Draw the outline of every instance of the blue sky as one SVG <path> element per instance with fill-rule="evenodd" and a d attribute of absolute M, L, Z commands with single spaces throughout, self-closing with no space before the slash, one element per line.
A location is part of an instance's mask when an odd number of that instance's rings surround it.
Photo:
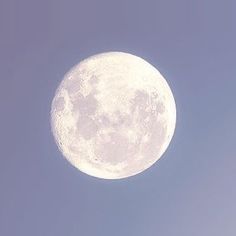
<path fill-rule="evenodd" d="M 0 5 L 0 105 L 1 109 L 0 136 L 1 149 L 0 162 L 0 235 L 21 236 L 33 235 L 46 236 L 75 235 L 118 236 L 122 235 L 153 236 L 179 236 L 220 235 L 235 236 L 236 200 L 236 161 L 235 157 L 236 127 L 235 123 L 236 117 L 235 101 L 236 73 L 235 61 L 236 41 L 235 14 L 236 2 L 228 0 L 222 1 L 210 0 L 206 1 L 134 0 L 109 1 L 51 0 L 32 1 L 1 0 Z M 170 85 L 175 96 L 177 108 L 177 123 L 175 135 L 168 150 L 158 162 L 142 174 L 124 180 L 101 180 L 86 175 L 72 167 L 62 156 L 55 145 L 50 129 L 50 106 L 56 87 L 70 67 L 88 56 L 105 51 L 124 51 L 142 57 L 159 69 Z"/>

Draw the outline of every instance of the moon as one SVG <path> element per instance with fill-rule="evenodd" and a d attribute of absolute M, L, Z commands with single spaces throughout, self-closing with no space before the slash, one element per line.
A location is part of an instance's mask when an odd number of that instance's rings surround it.
<path fill-rule="evenodd" d="M 171 140 L 174 133 L 176 121 L 176 106 L 172 92 L 166 81 L 157 69 L 140 57 L 128 53 L 118 52 L 108 52 L 89 57 L 73 67 L 64 77 L 57 89 L 51 105 L 51 124 L 52 132 L 58 147 L 64 156 L 74 167 L 87 174 L 96 177 L 106 179 L 117 179 L 124 178 L 135 175 L 145 170 L 154 164 L 163 154 L 167 148 Z"/>

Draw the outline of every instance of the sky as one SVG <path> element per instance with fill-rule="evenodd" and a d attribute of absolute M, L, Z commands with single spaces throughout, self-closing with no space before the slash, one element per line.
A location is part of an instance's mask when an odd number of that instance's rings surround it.
<path fill-rule="evenodd" d="M 187 0 L 172 1 L 168 0 L 106 0 L 40 0 L 0 0 L 0 156 L 0 235 L 8 236 L 65 236 L 118 236 L 122 235 L 149 236 L 195 236 L 204 235 L 211 236 L 236 236 L 235 220 L 236 216 L 236 154 L 236 105 L 236 68 L 235 63 L 236 39 L 235 16 L 236 1 L 201 0 L 197 1 Z M 159 161 L 143 173 L 126 179 L 116 180 L 105 180 L 92 177 L 82 173 L 67 162 L 58 150 L 50 130 L 50 111 L 52 98 L 59 83 L 70 68 L 86 57 L 105 51 L 123 51 L 142 57 L 156 67 L 168 81 L 175 97 L 177 109 L 177 121 L 175 134 L 168 149 Z"/>

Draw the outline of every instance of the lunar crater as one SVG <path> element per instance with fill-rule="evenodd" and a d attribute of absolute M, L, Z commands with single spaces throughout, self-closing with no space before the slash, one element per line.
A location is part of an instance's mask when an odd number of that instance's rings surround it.
<path fill-rule="evenodd" d="M 63 97 L 59 97 L 55 100 L 54 105 L 54 110 L 59 112 L 64 110 L 65 105 L 65 101 Z"/>

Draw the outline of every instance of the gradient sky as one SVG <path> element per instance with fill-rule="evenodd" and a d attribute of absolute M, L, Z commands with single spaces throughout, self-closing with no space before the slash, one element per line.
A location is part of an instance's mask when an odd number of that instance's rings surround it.
<path fill-rule="evenodd" d="M 177 1 L 163 0 L 118 0 L 83 0 L 0 0 L 0 148 L 0 235 L 7 236 L 142 236 L 236 236 L 236 230 L 236 154 L 236 105 L 236 67 L 235 63 L 236 41 L 236 1 L 202 0 L 198 1 L 182 0 Z M 124 51 L 142 57 L 159 69 L 170 85 L 175 96 L 177 107 L 177 121 L 176 132 L 169 148 L 162 158 L 148 170 L 131 178 L 119 180 L 101 180 L 83 174 L 68 163 L 59 152 L 50 131 L 50 106 L 56 88 L 64 75 L 72 66 L 88 56 L 105 51 Z"/>

